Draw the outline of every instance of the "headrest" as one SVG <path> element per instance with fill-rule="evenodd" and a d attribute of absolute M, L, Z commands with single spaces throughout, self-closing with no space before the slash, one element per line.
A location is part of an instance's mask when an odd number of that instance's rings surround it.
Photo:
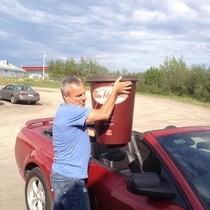
<path fill-rule="evenodd" d="M 102 158 L 108 159 L 110 161 L 121 161 L 125 159 L 126 157 L 126 152 L 122 151 L 110 151 L 106 153 L 103 153 L 99 156 Z"/>

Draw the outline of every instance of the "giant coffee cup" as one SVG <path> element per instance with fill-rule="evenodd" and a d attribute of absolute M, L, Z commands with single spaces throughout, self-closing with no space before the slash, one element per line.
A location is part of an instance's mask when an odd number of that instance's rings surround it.
<path fill-rule="evenodd" d="M 120 94 L 116 100 L 114 109 L 109 119 L 100 121 L 94 122 L 94 125 L 96 133 L 97 142 L 108 145 L 114 145 L 125 144 L 131 140 L 132 125 L 133 119 L 134 103 L 135 97 L 136 83 L 138 80 L 137 76 L 127 76 L 122 76 L 121 81 L 132 81 L 132 88 L 129 94 Z M 92 106 L 93 108 L 98 109 L 103 105 L 112 91 L 113 85 L 116 80 L 119 76 L 91 76 L 86 78 L 86 82 L 90 83 Z"/>

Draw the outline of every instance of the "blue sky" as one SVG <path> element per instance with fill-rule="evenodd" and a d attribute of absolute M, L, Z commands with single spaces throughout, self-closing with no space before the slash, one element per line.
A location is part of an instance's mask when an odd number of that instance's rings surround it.
<path fill-rule="evenodd" d="M 43 66 L 43 50 L 46 54 L 46 63 L 51 59 L 61 59 L 74 58 L 75 61 L 79 61 L 80 57 L 89 58 L 97 61 L 100 65 L 105 66 L 108 70 L 113 71 L 126 69 L 130 72 L 139 72 L 144 71 L 151 67 L 158 67 L 162 64 L 166 57 L 174 57 L 178 59 L 182 56 L 188 66 L 195 65 L 203 65 L 210 66 L 210 1 L 208 0 L 143 0 L 111 0 L 98 1 L 96 0 L 31 0 L 0 0 L 0 60 L 8 60 L 10 63 L 19 67 L 24 66 Z"/>

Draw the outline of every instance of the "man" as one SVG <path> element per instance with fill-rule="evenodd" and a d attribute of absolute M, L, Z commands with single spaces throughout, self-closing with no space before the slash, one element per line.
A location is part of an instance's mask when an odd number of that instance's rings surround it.
<path fill-rule="evenodd" d="M 53 132 L 53 142 L 55 155 L 52 167 L 51 180 L 53 191 L 55 192 L 54 201 L 54 210 L 89 210 L 90 206 L 88 192 L 84 180 L 88 178 L 88 167 L 90 159 L 91 148 L 90 147 L 90 142 L 86 123 L 96 121 L 109 119 L 114 107 L 117 98 L 119 94 L 128 94 L 132 83 L 129 81 L 121 82 L 122 77 L 118 78 L 113 85 L 113 89 L 106 102 L 102 105 L 100 109 L 85 108 L 85 103 L 86 99 L 85 93 L 86 91 L 84 85 L 78 77 L 67 77 L 62 83 L 61 88 L 61 93 L 65 103 L 60 104 L 54 119 Z"/>

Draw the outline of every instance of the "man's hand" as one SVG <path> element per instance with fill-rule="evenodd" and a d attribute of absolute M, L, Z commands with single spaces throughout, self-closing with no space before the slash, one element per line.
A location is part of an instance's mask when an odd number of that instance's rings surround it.
<path fill-rule="evenodd" d="M 127 94 L 129 93 L 128 89 L 129 91 L 132 87 L 131 88 L 132 83 L 133 82 L 129 81 L 120 82 L 122 78 L 122 76 L 120 76 L 115 82 L 113 86 L 113 87 L 117 92 L 118 94 L 122 94 L 122 93 Z"/>

